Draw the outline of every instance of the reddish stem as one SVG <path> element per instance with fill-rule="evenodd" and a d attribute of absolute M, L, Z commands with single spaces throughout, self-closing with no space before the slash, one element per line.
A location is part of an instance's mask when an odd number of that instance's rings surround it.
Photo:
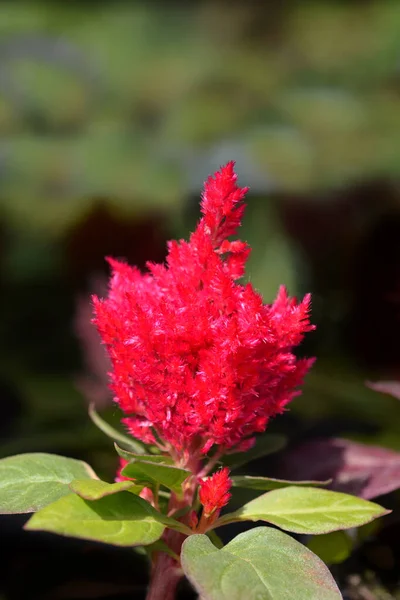
<path fill-rule="evenodd" d="M 179 561 L 163 551 L 155 553 L 153 561 L 149 587 L 146 600 L 174 600 L 178 583 L 183 576 L 183 572 L 179 563 Z M 172 492 L 168 508 L 168 514 L 172 514 L 179 509 L 192 506 L 197 484 L 197 474 L 201 467 L 201 463 L 195 451 L 183 465 L 194 474 L 187 479 L 183 489 L 183 498 L 179 498 Z M 170 549 L 179 557 L 181 553 L 181 549 L 183 542 L 187 536 L 174 530 L 166 529 L 161 539 L 165 542 Z M 188 525 L 189 515 L 185 515 L 181 520 Z"/>
<path fill-rule="evenodd" d="M 146 600 L 174 600 L 178 583 L 183 576 L 183 573 L 177 561 L 171 556 L 163 552 L 157 552 L 153 564 L 151 575 L 150 583 Z M 162 539 L 179 557 L 182 544 L 186 536 L 178 532 L 171 530 L 167 530 Z"/>

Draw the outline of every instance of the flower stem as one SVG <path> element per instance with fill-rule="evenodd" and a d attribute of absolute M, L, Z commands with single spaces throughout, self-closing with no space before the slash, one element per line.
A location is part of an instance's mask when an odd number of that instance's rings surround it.
<path fill-rule="evenodd" d="M 200 478 L 205 477 L 212 470 L 219 460 L 223 454 L 223 450 L 218 450 L 210 460 L 197 475 Z"/>
<path fill-rule="evenodd" d="M 156 553 L 155 559 L 153 563 L 148 593 L 145 600 L 175 600 L 176 591 L 178 583 L 183 576 L 183 573 L 178 562 L 173 557 L 161 551 Z M 167 530 L 162 538 L 172 550 L 178 555 L 180 555 L 181 546 L 186 536 L 178 532 L 171 530 Z"/>
<path fill-rule="evenodd" d="M 179 561 L 172 556 L 162 551 L 154 553 L 149 587 L 146 600 L 175 600 L 176 590 L 179 582 L 184 575 Z M 168 510 L 169 515 L 179 510 L 192 506 L 197 484 L 197 478 L 195 474 L 199 471 L 200 465 L 199 459 L 194 454 L 188 462 L 185 467 L 193 473 L 186 481 L 183 491 L 183 498 L 179 498 L 173 492 L 171 495 Z M 161 539 L 177 557 L 180 557 L 182 544 L 187 536 L 177 531 L 170 529 L 166 529 Z M 181 520 L 185 522 L 189 515 L 185 515 Z"/>

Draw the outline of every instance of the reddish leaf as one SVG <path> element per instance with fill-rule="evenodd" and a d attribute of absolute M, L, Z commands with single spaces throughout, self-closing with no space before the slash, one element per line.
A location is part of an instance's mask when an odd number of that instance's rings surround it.
<path fill-rule="evenodd" d="M 367 386 L 375 391 L 390 395 L 395 398 L 400 400 L 400 381 L 381 381 L 377 382 L 366 382 Z"/>
<path fill-rule="evenodd" d="M 341 491 L 359 496 L 366 499 L 374 498 L 400 488 L 400 453 L 380 447 L 366 445 L 339 438 L 314 440 L 300 445 L 286 455 L 283 461 L 281 474 L 285 477 L 298 480 L 305 479 L 312 479 L 319 480 L 331 478 L 332 482 L 331 488 L 337 491 Z"/>

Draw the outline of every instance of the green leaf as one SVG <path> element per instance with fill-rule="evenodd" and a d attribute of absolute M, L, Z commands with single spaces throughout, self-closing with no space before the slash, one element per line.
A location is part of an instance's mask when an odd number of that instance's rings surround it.
<path fill-rule="evenodd" d="M 136 461 L 125 466 L 121 473 L 124 476 L 142 482 L 148 483 L 152 485 L 156 484 L 160 484 L 175 492 L 179 497 L 182 493 L 182 484 L 191 474 L 189 471 L 168 465 L 164 465 L 143 461 Z"/>
<path fill-rule="evenodd" d="M 241 534 L 219 551 L 205 535 L 193 535 L 186 539 L 182 548 L 181 561 L 184 572 L 203 600 L 290 600 L 340 600 L 342 597 L 328 569 L 321 560 L 301 544 L 282 532 L 268 527 L 258 527 Z"/>
<path fill-rule="evenodd" d="M 162 536 L 165 526 L 160 520 L 161 515 L 147 502 L 141 498 L 127 492 L 121 492 L 114 495 L 104 497 L 98 500 L 89 502 L 76 495 L 70 495 L 62 498 L 33 515 L 26 525 L 24 529 L 52 532 L 60 535 L 102 542 L 118 546 L 130 546 L 151 544 L 156 541 Z"/>
<path fill-rule="evenodd" d="M 192 535 L 193 531 L 189 527 L 183 523 L 177 520 L 162 513 L 157 512 L 158 518 L 160 522 L 170 529 L 173 529 L 182 533 L 186 535 Z"/>
<path fill-rule="evenodd" d="M 278 434 L 264 434 L 264 435 L 257 437 L 255 445 L 251 449 L 246 452 L 236 453 L 225 456 L 222 460 L 222 463 L 227 466 L 232 470 L 236 469 L 252 461 L 276 452 L 284 448 L 287 442 L 286 437 Z"/>
<path fill-rule="evenodd" d="M 360 526 L 376 518 L 391 512 L 376 504 L 351 495 L 319 489 L 293 486 L 272 491 L 262 495 L 251 501 L 235 512 L 223 516 L 215 523 L 215 527 L 236 521 L 257 521 L 261 520 L 269 522 L 285 530 L 297 533 L 318 534 Z"/>
<path fill-rule="evenodd" d="M 208 531 L 206 535 L 207 535 L 213 544 L 216 548 L 220 549 L 224 547 L 224 544 L 222 540 L 214 530 L 213 529 Z"/>
<path fill-rule="evenodd" d="M 138 454 L 145 454 L 145 445 L 138 441 L 132 437 L 127 436 L 117 430 L 101 418 L 95 409 L 93 404 L 90 404 L 88 412 L 89 416 L 95 425 L 107 436 L 116 442 L 120 442 Z"/>
<path fill-rule="evenodd" d="M 0 514 L 28 513 L 37 511 L 62 497 L 71 493 L 69 486 L 70 482 L 75 479 L 84 479 L 88 480 L 98 478 L 89 465 L 81 461 L 56 455 L 41 453 L 28 453 L 5 458 L 0 460 Z"/>
<path fill-rule="evenodd" d="M 83 499 L 93 501 L 123 491 L 129 491 L 138 495 L 144 486 L 142 485 L 135 485 L 135 483 L 131 481 L 122 481 L 111 484 L 100 480 L 81 480 L 76 479 L 71 482 L 69 486 L 71 490 Z"/>
<path fill-rule="evenodd" d="M 233 486 L 243 488 L 259 490 L 271 490 L 278 489 L 290 486 L 311 487 L 325 486 L 330 484 L 332 480 L 320 481 L 293 481 L 270 478 L 263 477 L 243 476 L 232 476 L 232 482 Z"/>
<path fill-rule="evenodd" d="M 335 564 L 339 564 L 348 558 L 352 552 L 353 546 L 352 540 L 346 532 L 342 531 L 335 531 L 324 535 L 314 536 L 307 542 L 307 547 L 324 561 L 327 565 Z"/>
<path fill-rule="evenodd" d="M 152 544 L 145 547 L 148 556 L 152 561 L 152 555 L 154 552 L 158 552 L 162 551 L 170 556 L 179 563 L 180 558 L 161 538 Z"/>
<path fill-rule="evenodd" d="M 113 443 L 117 452 L 121 457 L 130 462 L 144 461 L 149 462 L 172 465 L 174 464 L 172 457 L 167 455 L 153 454 L 141 454 L 131 452 L 119 447 L 117 443 Z"/>
<path fill-rule="evenodd" d="M 111 484 L 100 480 L 73 480 L 69 487 L 73 491 L 84 500 L 93 501 L 118 493 L 122 491 L 127 491 L 136 495 L 139 495 L 144 486 L 138 485 L 131 481 L 122 481 Z M 156 511 L 153 515 L 158 521 L 171 528 L 189 535 L 193 532 L 184 524 L 176 520 L 179 514 L 175 513 L 174 519 Z M 190 508 L 189 506 L 181 511 L 184 515 Z"/>

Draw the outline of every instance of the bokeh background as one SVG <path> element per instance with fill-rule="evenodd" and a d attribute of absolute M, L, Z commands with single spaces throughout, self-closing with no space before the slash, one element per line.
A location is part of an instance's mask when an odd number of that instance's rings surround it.
<path fill-rule="evenodd" d="M 400 407 L 397 400 L 366 388 L 365 379 L 400 378 L 400 3 L 395 0 L 278 2 L 201 0 L 190 2 L 1 2 L 0 8 L 0 456 L 31 451 L 53 452 L 86 459 L 103 478 L 113 479 L 116 463 L 112 448 L 87 418 L 87 403 L 93 401 L 109 420 L 119 422 L 107 390 L 107 362 L 91 324 L 90 293 L 105 291 L 107 272 L 104 255 L 123 257 L 142 267 L 147 260 L 163 261 L 166 239 L 186 236 L 199 218 L 199 195 L 205 178 L 230 159 L 236 160 L 240 184 L 252 187 L 241 236 L 254 247 L 247 276 L 270 302 L 281 282 L 295 295 L 313 293 L 313 319 L 318 327 L 301 350 L 319 359 L 292 411 L 271 427 L 299 438 L 335 434 L 400 450 Z M 4 519 L 3 560 L 0 567 L 1 600 L 141 597 L 146 579 L 143 565 L 125 552 L 20 532 L 21 518 Z M 63 554 L 73 566 L 65 573 L 65 562 L 54 559 Z"/>

